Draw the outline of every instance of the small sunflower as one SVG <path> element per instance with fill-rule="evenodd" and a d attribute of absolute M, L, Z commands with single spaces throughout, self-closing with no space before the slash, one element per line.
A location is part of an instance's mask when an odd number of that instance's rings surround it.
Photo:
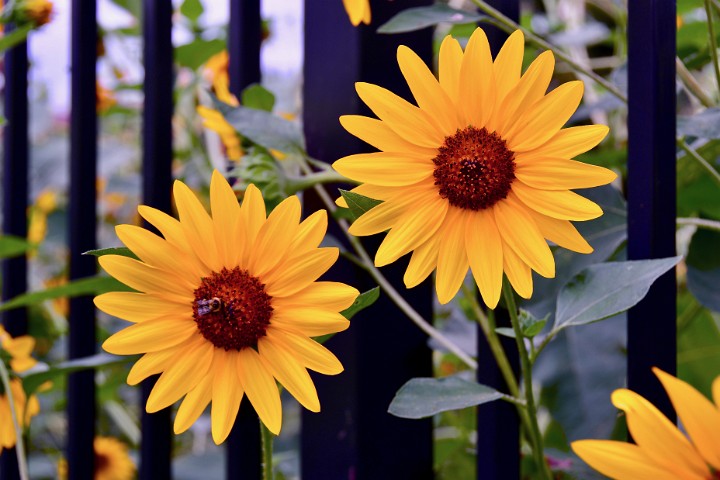
<path fill-rule="evenodd" d="M 555 277 L 555 263 L 546 239 L 576 252 L 588 253 L 593 250 L 570 222 L 593 219 L 603 214 L 599 206 L 570 190 L 607 184 L 617 176 L 609 170 L 570 159 L 596 146 L 608 133 L 607 126 L 593 125 L 561 129 L 579 105 L 584 89 L 580 81 L 567 82 L 546 94 L 555 63 L 551 51 L 543 52 L 521 76 L 524 40 L 520 30 L 510 36 L 493 63 L 486 34 L 479 28 L 472 34 L 464 53 L 458 41 L 447 35 L 439 52 L 439 81 L 413 51 L 402 45 L 397 51 L 399 66 L 419 106 L 415 106 L 376 84 L 356 83 L 357 93 L 380 120 L 354 115 L 339 118 L 345 129 L 382 152 L 347 156 L 333 163 L 337 172 L 362 183 L 355 192 L 384 202 L 357 219 L 349 231 L 356 236 L 370 235 L 390 230 L 376 253 L 375 265 L 384 266 L 413 251 L 404 279 L 407 288 L 418 285 L 437 267 L 436 288 L 441 304 L 452 300 L 470 267 L 486 304 L 494 309 L 500 297 L 503 271 L 521 297 L 530 298 L 533 288 L 531 269 L 546 277 Z"/>
<path fill-rule="evenodd" d="M 135 478 L 136 469 L 135 465 L 129 455 L 127 446 L 116 438 L 99 436 L 94 439 L 95 464 L 94 475 L 94 480 L 131 480 Z M 61 459 L 58 464 L 58 476 L 60 480 L 65 480 L 68 478 L 67 463 L 66 459 Z"/>
<path fill-rule="evenodd" d="M 16 372 L 23 372 L 33 367 L 38 362 L 31 356 L 35 346 L 35 339 L 29 335 L 24 335 L 13 338 L 0 324 L 0 348 L 6 352 L 10 358 L 9 363 L 12 370 Z"/>
<path fill-rule="evenodd" d="M 218 445 L 228 436 L 243 396 L 247 396 L 267 428 L 276 435 L 281 429 L 281 405 L 276 379 L 304 406 L 315 413 L 320 409 L 319 399 L 307 369 L 330 375 L 340 373 L 343 367 L 331 352 L 310 338 L 344 330 L 350 324 L 339 312 L 351 306 L 359 291 L 342 283 L 315 281 L 338 259 L 338 248 L 318 248 L 328 227 L 326 211 L 318 211 L 300 223 L 301 204 L 295 195 L 282 201 L 267 218 L 262 194 L 252 184 L 247 190 L 241 207 L 226 180 L 215 170 L 210 186 L 211 218 L 187 186 L 179 181 L 174 184 L 174 197 L 179 214 L 179 221 L 157 210 L 142 205 L 138 213 L 161 232 L 164 238 L 136 226 L 122 225 L 115 228 L 119 237 L 141 260 L 115 255 L 101 256 L 99 263 L 108 273 L 139 292 L 111 292 L 95 298 L 95 304 L 104 312 L 135 323 L 110 337 L 102 346 L 108 352 L 122 355 L 145 354 L 130 370 L 127 383 L 134 385 L 151 375 L 162 373 L 148 399 L 146 410 L 153 413 L 185 397 L 175 417 L 175 433 L 186 431 L 211 401 L 212 437 Z"/>
<path fill-rule="evenodd" d="M 21 380 L 13 377 L 10 381 L 11 392 L 13 396 L 14 405 L 21 427 L 24 428 L 28 426 L 32 417 L 36 416 L 39 412 L 39 403 L 37 399 L 34 395 L 30 397 L 26 404 L 27 397 L 23 389 Z M 12 418 L 10 404 L 7 392 L 2 391 L 2 387 L 0 384 L 0 455 L 3 449 L 9 449 L 15 446 L 17 439 Z"/>
<path fill-rule="evenodd" d="M 344 7 L 353 26 L 358 26 L 361 22 L 365 24 L 370 24 L 371 20 L 371 15 L 370 0 L 343 0 Z"/>
<path fill-rule="evenodd" d="M 651 403 L 636 393 L 626 389 L 618 389 L 612 395 L 612 403 L 626 413 L 628 428 L 636 444 L 615 441 L 595 440 L 582 440 L 571 443 L 573 451 L 592 467 L 605 475 L 618 480 L 716 480 L 720 471 L 720 376 L 712 384 L 713 403 L 688 384 L 654 367 L 654 372 L 662 383 L 687 433 L 687 437 Z"/>

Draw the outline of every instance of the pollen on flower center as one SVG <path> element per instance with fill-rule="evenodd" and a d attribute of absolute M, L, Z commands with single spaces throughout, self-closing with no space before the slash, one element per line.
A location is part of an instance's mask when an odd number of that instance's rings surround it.
<path fill-rule="evenodd" d="M 451 205 L 461 208 L 477 211 L 490 207 L 507 196 L 515 176 L 514 153 L 508 149 L 505 141 L 496 133 L 490 133 L 484 128 L 480 129 L 470 126 L 446 138 L 433 161 L 436 167 L 434 171 L 435 183 L 439 188 L 439 195 L 448 200 Z"/>
<path fill-rule="evenodd" d="M 227 350 L 240 350 L 247 347 L 255 347 L 259 339 L 264 336 L 272 315 L 271 297 L 265 292 L 264 286 L 258 279 L 238 267 L 231 270 L 224 268 L 219 272 L 214 272 L 209 276 L 203 278 L 200 286 L 194 292 L 193 315 L 202 336 L 217 347 Z"/>

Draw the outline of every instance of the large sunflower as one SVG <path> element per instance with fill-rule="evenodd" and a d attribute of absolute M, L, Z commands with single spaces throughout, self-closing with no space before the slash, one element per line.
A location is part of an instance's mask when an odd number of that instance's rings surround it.
<path fill-rule="evenodd" d="M 347 131 L 382 151 L 345 157 L 333 163 L 338 172 L 363 184 L 354 191 L 384 202 L 357 219 L 349 232 L 360 237 L 390 230 L 376 253 L 375 264 L 382 267 L 413 251 L 404 279 L 408 288 L 418 285 L 437 267 L 436 288 L 441 304 L 454 298 L 470 266 L 486 305 L 493 308 L 498 304 L 504 271 L 517 293 L 527 299 L 533 294 L 531 269 L 546 277 L 554 277 L 555 263 L 546 239 L 571 250 L 588 254 L 592 249 L 569 221 L 590 220 L 603 214 L 599 206 L 570 190 L 607 184 L 617 177 L 612 171 L 569 159 L 597 145 L 609 131 L 602 125 L 581 126 L 560 130 L 577 108 L 584 90 L 580 81 L 567 82 L 545 95 L 555 66 L 552 52 L 541 53 L 521 77 L 524 41 L 521 31 L 513 32 L 493 62 L 486 34 L 479 27 L 472 35 L 464 52 L 457 41 L 448 35 L 442 43 L 439 56 L 439 82 L 415 52 L 402 45 L 398 50 L 398 63 L 419 106 L 412 105 L 384 88 L 366 83 L 356 83 L 357 94 L 380 119 L 346 115 L 339 119 Z"/>
<path fill-rule="evenodd" d="M 162 373 L 148 399 L 146 409 L 153 413 L 185 397 L 175 419 L 175 433 L 185 432 L 212 400 L 212 435 L 217 444 L 228 436 L 245 394 L 269 430 L 277 434 L 281 427 L 281 404 L 275 378 L 307 409 L 319 412 L 320 404 L 307 368 L 326 374 L 338 374 L 343 367 L 332 353 L 310 338 L 347 329 L 349 323 L 339 312 L 352 304 L 359 291 L 339 282 L 315 282 L 338 259 L 338 248 L 318 248 L 327 228 L 326 211 L 318 211 L 300 223 L 300 202 L 296 196 L 283 200 L 266 219 L 264 200 L 258 189 L 251 185 L 247 190 L 241 207 L 223 175 L 213 172 L 210 191 L 212 218 L 186 185 L 176 181 L 173 191 L 180 221 L 147 206 L 138 207 L 140 215 L 162 233 L 164 239 L 139 227 L 124 224 L 115 228 L 119 237 L 141 260 L 115 255 L 102 256 L 99 263 L 108 273 L 140 293 L 114 292 L 95 297 L 95 304 L 104 312 L 135 323 L 107 339 L 102 348 L 114 354 L 146 354 L 132 367 L 127 380 L 131 386 L 154 374 Z"/>
<path fill-rule="evenodd" d="M 615 441 L 597 440 L 585 440 L 573 442 L 571 446 L 575 453 L 592 467 L 605 475 L 618 480 L 716 480 L 720 471 L 720 376 L 712 384 L 713 403 L 688 384 L 654 367 L 653 370 L 662 383 L 689 437 L 688 438 L 654 406 L 641 396 L 627 389 L 616 390 L 612 395 L 612 404 L 626 412 L 628 428 L 636 444 Z"/>

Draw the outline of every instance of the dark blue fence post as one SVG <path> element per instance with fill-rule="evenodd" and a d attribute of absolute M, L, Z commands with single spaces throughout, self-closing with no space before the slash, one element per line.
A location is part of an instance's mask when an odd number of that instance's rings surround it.
<path fill-rule="evenodd" d="M 519 419 L 516 408 L 507 402 L 493 402 L 477 407 L 477 479 L 513 479 L 520 478 L 520 430 Z M 478 327 L 478 345 L 477 358 L 479 367 L 477 373 L 478 382 L 495 388 L 509 394 L 508 388 L 485 336 L 482 329 Z M 497 54 L 509 35 L 496 26 L 484 24 L 482 26 L 488 36 L 493 56 Z M 511 19 L 519 22 L 519 0 L 493 0 L 488 3 Z M 516 376 L 519 371 L 519 356 L 516 344 L 513 339 L 501 336 L 500 341 Z M 501 327 L 511 327 L 508 310 L 499 307 L 495 313 L 496 326 Z"/>
<path fill-rule="evenodd" d="M 303 412 L 301 459 L 303 478 L 362 479 L 433 478 L 432 419 L 408 420 L 390 416 L 387 409 L 396 391 L 410 378 L 432 376 L 431 356 L 426 337 L 383 293 L 379 301 L 372 307 L 353 318 L 350 329 L 339 334 L 328 342 L 328 347 L 342 360 L 345 370 L 339 377 L 314 376 L 323 408 L 319 414 Z M 379 35 L 375 29 L 402 9 L 431 4 L 431 0 L 409 0 L 401 2 L 372 1 L 372 25 L 353 28 L 340 2 L 307 1 L 305 7 L 304 126 L 310 155 L 328 162 L 369 148 L 355 139 L 340 126 L 338 116 L 345 114 L 371 114 L 361 103 L 353 87 L 356 80 L 378 84 L 410 99 L 409 90 L 400 72 L 396 58 L 397 45 L 404 44 L 416 51 L 427 64 L 432 65 L 432 33 L 430 29 L 403 35 Z M 407 291 L 401 279 L 406 265 L 394 265 L 382 270 L 425 319 L 431 319 L 433 293 L 429 282 Z M 333 277 L 365 290 L 373 285 L 367 276 L 342 263 L 331 272 Z M 379 242 L 374 238 L 365 243 L 373 253 Z M 330 233 L 338 239 L 343 238 L 341 232 L 331 228 Z M 306 208 L 317 208 L 309 194 Z"/>
<path fill-rule="evenodd" d="M 171 34 L 173 10 L 171 0 L 145 0 L 143 4 L 143 61 L 145 70 L 142 145 L 142 202 L 167 213 L 171 213 L 172 163 L 173 154 L 172 137 L 173 91 L 174 80 Z M 156 381 L 156 376 L 142 382 L 142 413 L 141 424 L 142 432 L 139 476 L 141 480 L 166 480 L 171 478 L 171 454 L 173 435 L 171 427 L 171 407 L 166 408 L 151 415 L 144 410 L 147 399 Z"/>
<path fill-rule="evenodd" d="M 4 103 L 6 122 L 3 134 L 3 218 L 2 233 L 14 235 L 25 238 L 27 234 L 28 176 L 28 124 L 27 71 L 28 65 L 27 44 L 24 42 L 5 52 L 5 70 Z M 19 257 L 3 260 L 2 268 L 2 301 L 7 300 L 25 292 L 27 288 L 27 261 L 24 255 Z M 3 313 L 3 326 L 13 337 L 27 333 L 27 313 L 25 309 L 15 309 Z M 20 479 L 14 449 L 9 449 L 0 456 L 0 478 L 11 480 Z"/>
<path fill-rule="evenodd" d="M 675 32 L 676 12 L 675 2 L 667 0 L 635 0 L 628 3 L 628 82 L 629 86 L 628 143 L 628 258 L 633 260 L 675 256 L 676 179 L 675 80 L 675 35 L 667 32 Z M 674 415 L 668 398 L 650 368 L 656 366 L 672 374 L 676 372 L 676 282 L 674 269 L 658 279 L 642 302 L 628 312 L 628 386 L 656 405 L 667 415 Z"/>
<path fill-rule="evenodd" d="M 84 256 L 83 252 L 96 248 L 96 177 L 97 145 L 96 84 L 97 29 L 95 0 L 72 0 L 71 38 L 72 61 L 71 72 L 70 188 L 69 195 L 69 248 L 70 252 L 69 279 L 73 280 L 96 275 L 96 260 L 91 256 Z M 93 478 L 94 470 L 94 452 L 95 418 L 96 412 L 94 370 L 69 375 L 67 407 L 68 425 L 67 456 L 70 480 Z M 91 355 L 96 352 L 95 310 L 91 296 L 70 298 L 69 309 L 69 358 L 77 358 Z"/>
<path fill-rule="evenodd" d="M 260 63 L 261 26 L 260 0 L 230 0 L 230 18 L 228 39 L 230 90 L 239 100 L 241 91 L 251 83 L 259 83 L 261 79 Z M 230 480 L 241 479 L 258 480 L 262 477 L 260 435 L 259 419 L 248 399 L 244 397 L 235 424 L 227 440 L 226 455 L 226 478 Z"/>

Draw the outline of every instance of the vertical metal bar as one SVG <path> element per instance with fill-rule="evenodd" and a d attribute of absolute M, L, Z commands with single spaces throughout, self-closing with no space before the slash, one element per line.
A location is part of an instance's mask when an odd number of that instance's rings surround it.
<path fill-rule="evenodd" d="M 431 353 L 427 345 L 427 337 L 408 320 L 383 294 L 371 310 L 355 316 L 349 329 L 328 342 L 328 346 L 342 361 L 346 371 L 336 377 L 314 376 L 322 406 L 321 415 L 303 411 L 301 464 L 303 478 L 403 478 L 424 479 L 433 478 L 432 419 L 408 420 L 392 416 L 386 411 L 397 390 L 410 378 L 432 375 Z M 338 118 L 341 114 L 370 113 L 360 102 L 354 90 L 355 81 L 364 81 L 378 84 L 409 99 L 409 91 L 397 65 L 396 54 L 398 45 L 404 44 L 416 51 L 427 64 L 432 65 L 432 33 L 430 29 L 403 35 L 377 35 L 376 28 L 404 8 L 432 4 L 431 0 L 409 0 L 401 2 L 372 1 L 372 25 L 353 28 L 340 2 L 305 1 L 304 126 L 310 155 L 328 162 L 365 148 L 339 125 Z M 424 318 L 432 318 L 432 290 L 429 282 L 408 291 L 401 282 L 405 266 L 393 265 L 382 270 Z M 374 286 L 366 275 L 346 265 L 338 265 L 329 277 L 350 283 L 362 290 Z M 365 243 L 372 252 L 377 248 L 378 241 Z M 312 195 L 307 194 L 306 207 L 312 206 Z M 331 228 L 330 234 L 342 239 L 342 234 Z"/>
<path fill-rule="evenodd" d="M 628 258 L 633 260 L 675 256 L 676 179 L 675 132 L 675 36 L 667 33 L 673 31 L 676 19 L 675 0 L 635 0 L 628 3 L 628 82 L 629 86 L 628 143 Z M 628 386 L 657 406 L 667 415 L 673 415 L 673 410 L 667 397 L 650 368 L 656 366 L 672 374 L 676 372 L 676 285 L 674 268 L 656 281 L 643 301 L 628 312 Z"/>
<path fill-rule="evenodd" d="M 520 478 L 520 425 L 516 409 L 507 402 L 493 402 L 477 407 L 477 479 L 503 479 Z M 482 330 L 478 326 L 478 364 L 482 366 L 477 371 L 478 382 L 495 388 L 508 394 L 508 389 Z M 493 25 L 485 24 L 481 26 L 487 33 L 493 55 L 496 56 L 508 36 L 504 31 Z M 520 11 L 519 0 L 492 0 L 488 3 L 513 20 L 519 21 Z M 499 338 L 517 377 L 519 370 L 519 356 L 515 340 L 504 337 Z M 501 327 L 510 327 L 510 318 L 506 309 L 498 308 L 495 313 L 496 326 Z"/>
<path fill-rule="evenodd" d="M 97 151 L 96 82 L 96 58 L 97 32 L 95 0 L 73 0 L 71 26 L 71 115 L 70 152 L 69 231 L 69 279 L 73 280 L 96 274 L 96 263 L 93 257 L 82 255 L 85 251 L 96 248 L 96 173 Z M 67 455 L 70 480 L 92 478 L 94 471 L 94 450 L 95 418 L 96 412 L 94 370 L 69 375 L 67 408 L 68 424 Z M 69 299 L 69 358 L 77 358 L 92 355 L 96 350 L 95 309 L 90 296 Z"/>
<path fill-rule="evenodd" d="M 173 51 L 171 37 L 173 6 L 171 0 L 145 0 L 143 4 L 143 58 L 145 71 L 144 88 L 143 132 L 142 193 L 143 203 L 166 212 L 171 213 L 172 163 L 173 152 L 172 144 L 173 84 Z M 141 423 L 142 433 L 139 478 L 143 480 L 163 480 L 171 478 L 171 454 L 173 433 L 171 427 L 171 409 L 167 408 L 153 414 L 145 413 L 145 405 L 157 378 L 152 377 L 142 383 L 142 414 Z"/>
<path fill-rule="evenodd" d="M 260 63 L 261 25 L 260 0 L 230 0 L 230 18 L 228 39 L 230 89 L 239 99 L 242 90 L 252 83 L 259 83 L 261 79 Z M 226 478 L 230 480 L 240 479 L 257 480 L 262 478 L 261 459 L 260 425 L 258 416 L 246 397 L 241 404 L 239 413 L 228 439 L 226 449 Z"/>
<path fill-rule="evenodd" d="M 27 233 L 28 177 L 28 124 L 27 71 L 28 65 L 27 44 L 24 42 L 5 52 L 5 79 L 4 96 L 6 123 L 3 134 L 3 218 L 2 233 L 26 238 Z M 27 261 L 25 255 L 2 261 L 2 301 L 7 300 L 25 292 L 27 288 Z M 2 317 L 5 329 L 14 337 L 27 333 L 27 311 L 22 308 L 4 312 Z M 20 479 L 14 449 L 8 449 L 0 457 L 0 477 L 9 480 Z"/>

